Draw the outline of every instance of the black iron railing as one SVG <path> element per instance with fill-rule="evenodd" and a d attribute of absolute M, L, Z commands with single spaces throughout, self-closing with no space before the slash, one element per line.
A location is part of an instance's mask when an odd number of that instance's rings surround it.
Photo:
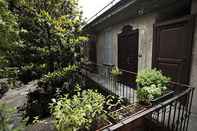
<path fill-rule="evenodd" d="M 137 101 L 136 97 L 135 82 L 131 83 L 133 82 L 126 80 L 123 78 L 116 78 L 111 74 L 112 68 L 114 66 L 111 66 L 101 65 L 92 63 L 90 64 L 84 64 L 82 68 L 84 69 L 84 74 L 85 74 L 90 78 L 97 83 L 105 90 L 111 94 L 116 95 L 127 100 L 131 103 L 135 103 Z M 136 73 L 128 72 L 129 71 L 119 70 L 123 73 L 129 74 L 133 76 L 136 76 Z"/>
<path fill-rule="evenodd" d="M 143 119 L 142 125 L 145 131 L 186 131 L 188 130 L 188 125 L 191 112 L 191 108 L 194 89 L 194 88 L 187 85 L 182 84 L 174 82 L 170 82 L 170 87 L 174 92 L 174 94 L 166 99 L 156 104 L 155 104 L 143 111 L 133 115 L 123 120 L 118 123 L 107 128 L 106 131 L 113 130 L 127 131 L 126 127 L 140 119 Z M 128 84 L 131 82 L 126 80 L 121 79 L 119 80 L 114 78 L 111 74 L 111 72 L 112 66 L 100 65 L 92 63 L 90 64 L 84 64 L 82 68 L 83 70 L 84 68 L 83 74 L 84 74 L 96 82 L 104 89 L 110 93 L 110 94 L 117 95 L 128 100 L 131 104 L 133 104 L 137 102 L 136 91 L 132 84 Z M 123 72 L 129 73 L 134 76 L 136 76 L 136 73 L 128 72 L 129 71 L 120 70 Z M 128 130 L 132 130 L 129 127 Z"/>

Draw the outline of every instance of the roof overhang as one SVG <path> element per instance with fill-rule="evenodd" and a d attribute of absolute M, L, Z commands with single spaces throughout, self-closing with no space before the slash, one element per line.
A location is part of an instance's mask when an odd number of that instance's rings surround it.
<path fill-rule="evenodd" d="M 158 12 L 162 10 L 171 6 L 173 8 L 180 8 L 184 6 L 188 6 L 188 1 L 190 0 L 122 0 L 119 2 L 111 8 L 99 16 L 91 22 L 89 23 L 83 28 L 85 32 L 91 33 L 95 33 L 106 28 L 110 26 L 121 22 L 130 18 L 134 18 L 138 16 L 144 15 L 153 12 Z"/>

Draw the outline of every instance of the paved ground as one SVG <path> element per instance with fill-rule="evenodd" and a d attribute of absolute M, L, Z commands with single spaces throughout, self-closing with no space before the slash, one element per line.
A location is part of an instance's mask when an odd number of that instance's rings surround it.
<path fill-rule="evenodd" d="M 29 94 L 27 93 L 36 89 L 37 81 L 31 81 L 33 82 L 28 83 L 30 84 L 24 85 L 22 87 L 14 89 L 10 89 L 9 91 L 5 93 L 1 100 L 2 101 L 13 107 L 19 107 L 23 105 L 26 101 L 26 95 Z"/>
<path fill-rule="evenodd" d="M 37 81 L 33 81 L 27 84 L 28 85 L 23 85 L 22 87 L 15 89 L 11 89 L 7 92 L 4 95 L 0 100 L 1 101 L 5 102 L 6 103 L 10 106 L 16 108 L 22 106 L 25 102 L 26 104 L 27 98 L 28 97 L 26 97 L 28 93 L 29 92 L 34 91 L 36 89 L 37 85 Z M 39 123 L 32 125 L 28 126 L 26 130 L 27 131 L 54 131 L 54 129 L 52 125 L 53 125 L 50 118 L 45 120 L 44 120 Z M 16 115 L 16 121 L 20 121 L 21 117 L 21 114 L 19 113 L 17 114 Z"/>

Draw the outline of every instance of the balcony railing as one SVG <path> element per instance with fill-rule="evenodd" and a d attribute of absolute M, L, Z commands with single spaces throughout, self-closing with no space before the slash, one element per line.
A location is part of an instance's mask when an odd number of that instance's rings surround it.
<path fill-rule="evenodd" d="M 187 85 L 182 84 L 174 82 L 170 82 L 170 89 L 174 91 L 173 95 L 170 96 L 166 99 L 160 101 L 154 104 L 146 109 L 132 115 L 122 120 L 118 123 L 111 126 L 105 129 L 105 131 L 109 131 L 116 130 L 125 131 L 134 130 L 133 125 L 136 125 L 136 122 L 141 124 L 143 129 L 146 131 L 187 131 L 188 129 L 188 125 L 191 112 L 191 108 L 194 88 Z M 135 84 L 130 84 L 130 81 L 122 79 L 118 80 L 119 79 L 114 79 L 111 73 L 112 66 L 108 66 L 91 63 L 92 64 L 83 64 L 82 69 L 83 74 L 90 78 L 102 87 L 106 91 L 110 94 L 116 95 L 127 100 L 132 104 L 135 104 L 137 101 L 136 89 Z M 135 76 L 138 74 L 122 70 L 121 71 L 131 75 Z"/>
<path fill-rule="evenodd" d="M 127 100 L 131 103 L 135 103 L 137 101 L 136 97 L 137 97 L 135 88 L 135 84 L 133 82 L 133 84 L 129 81 L 121 79 L 114 78 L 111 73 L 112 67 L 112 66 L 99 65 L 97 64 L 92 63 L 90 64 L 92 65 L 88 64 L 83 65 L 84 73 L 90 78 L 97 83 L 105 90 L 111 94 L 116 95 Z M 129 72 L 127 71 L 121 70 L 122 73 L 124 73 L 134 76 L 136 76 L 136 73 Z"/>

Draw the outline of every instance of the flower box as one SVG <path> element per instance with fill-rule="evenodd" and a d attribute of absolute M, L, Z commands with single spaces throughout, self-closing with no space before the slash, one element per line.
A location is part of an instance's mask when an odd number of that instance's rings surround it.
<path fill-rule="evenodd" d="M 167 99 L 168 99 L 174 95 L 174 91 L 167 89 L 169 90 L 167 90 L 160 96 L 152 100 L 151 99 L 151 104 L 154 104 L 152 105 L 157 104 L 166 100 Z"/>
<path fill-rule="evenodd" d="M 147 109 L 148 107 L 149 106 L 145 106 L 138 104 L 133 104 L 122 108 L 110 113 L 109 116 L 109 120 L 113 123 L 117 123 L 121 120 L 126 119 L 131 116 L 135 114 L 137 114 Z"/>

